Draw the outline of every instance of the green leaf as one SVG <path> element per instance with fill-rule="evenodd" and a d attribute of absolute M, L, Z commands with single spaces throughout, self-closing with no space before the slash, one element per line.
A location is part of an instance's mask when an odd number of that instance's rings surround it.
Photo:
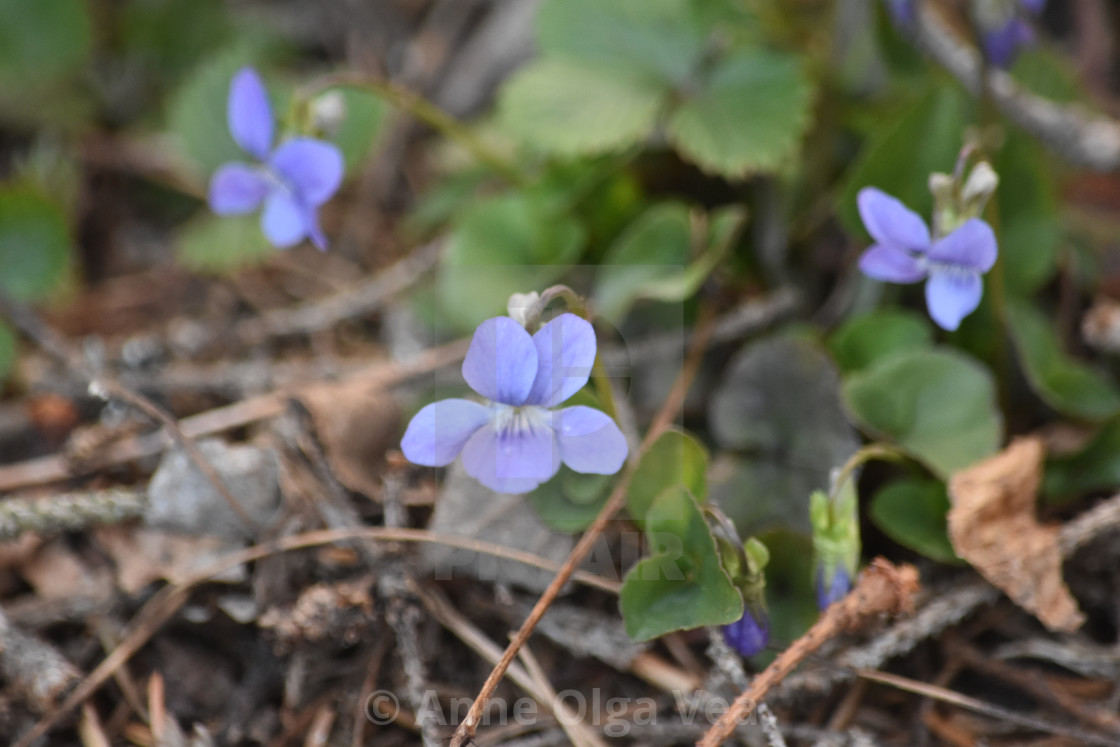
<path fill-rule="evenodd" d="M 1112 420 L 1104 425 L 1079 452 L 1048 459 L 1044 473 L 1042 492 L 1044 499 L 1049 503 L 1060 503 L 1068 499 L 1080 497 L 1087 493 L 1115 489 L 1120 486 L 1120 420 Z"/>
<path fill-rule="evenodd" d="M 879 437 L 889 438 L 927 465 L 942 480 L 998 450 L 1002 435 L 1002 419 L 996 403 L 994 380 L 989 371 L 970 358 L 949 348 L 898 353 L 847 379 L 843 387 L 844 401 L 849 410 L 864 427 Z"/>
<path fill-rule="evenodd" d="M 946 518 L 950 503 L 944 484 L 930 480 L 909 479 L 891 483 L 876 494 L 871 504 L 870 515 L 875 525 L 898 543 L 936 561 L 955 564 L 961 562 L 948 539 Z"/>
<path fill-rule="evenodd" d="M 6 379 L 12 370 L 17 358 L 17 341 L 15 336 L 11 329 L 1 321 L 0 324 L 0 381 Z"/>
<path fill-rule="evenodd" d="M 230 273 L 242 267 L 260 263 L 273 255 L 275 250 L 263 235 L 258 216 L 220 216 L 204 213 L 188 223 L 178 234 L 177 257 L 184 266 L 194 271 L 216 274 Z"/>
<path fill-rule="evenodd" d="M 256 49 L 244 43 L 210 56 L 194 70 L 172 96 L 169 109 L 169 128 L 179 150 L 188 160 L 197 177 L 207 176 L 225 163 L 231 161 L 247 161 L 251 158 L 237 146 L 228 130 L 227 119 L 227 104 L 231 79 L 240 68 L 253 62 L 256 55 Z"/>
<path fill-rule="evenodd" d="M 352 170 L 370 153 L 380 133 L 381 128 L 386 119 L 388 108 L 382 100 L 370 92 L 351 88 L 334 88 L 324 92 L 321 96 L 340 95 L 344 104 L 344 117 L 338 130 L 333 133 L 328 133 L 326 137 L 337 145 L 342 153 L 347 170 Z"/>
<path fill-rule="evenodd" d="M 747 344 L 732 360 L 709 401 L 708 415 L 713 438 L 723 448 L 737 453 L 723 458 L 713 470 L 712 496 L 734 521 L 743 535 L 756 534 L 772 526 L 782 526 L 808 532 L 808 501 L 811 491 L 828 488 L 830 471 L 844 462 L 859 446 L 858 438 L 841 406 L 839 376 L 827 355 L 812 342 L 782 336 Z"/>
<path fill-rule="evenodd" d="M 878 310 L 849 320 L 833 334 L 829 341 L 829 347 L 840 369 L 845 373 L 852 373 L 864 369 L 889 356 L 901 352 L 927 348 L 932 345 L 932 330 L 925 318 L 913 312 L 902 310 Z"/>
<path fill-rule="evenodd" d="M 614 475 L 581 474 L 562 466 L 557 477 L 541 485 L 529 495 L 529 499 L 543 522 L 553 529 L 564 532 L 578 532 L 590 526 L 609 497 Z"/>
<path fill-rule="evenodd" d="M 694 9 L 691 0 L 613 0 L 609 3 L 598 0 L 547 0 L 537 13 L 538 46 L 543 56 L 579 62 L 603 72 L 622 69 L 655 75 L 668 84 L 683 82 L 691 73 L 704 48 L 704 36 L 693 18 Z"/>
<path fill-rule="evenodd" d="M 1033 389 L 1048 405 L 1065 414 L 1087 420 L 1105 420 L 1120 411 L 1120 395 L 1111 381 L 1087 366 L 1070 357 L 1061 347 L 1052 326 L 1042 314 L 1025 300 L 1009 300 L 1007 308 L 1007 321 L 1027 379 Z"/>
<path fill-rule="evenodd" d="M 863 187 L 874 186 L 896 197 L 927 220 L 932 208 L 932 198 L 928 189 L 928 179 L 931 172 L 948 172 L 952 170 L 962 144 L 962 134 L 971 121 L 968 114 L 972 105 L 971 100 L 954 84 L 942 84 L 918 99 L 900 115 L 880 117 L 877 129 L 872 132 L 844 182 L 838 201 L 838 214 L 847 229 L 854 234 L 866 235 L 856 205 L 856 195 Z"/>
<path fill-rule="evenodd" d="M 677 429 L 670 429 L 661 435 L 641 457 L 630 484 L 627 501 L 630 515 L 639 526 L 645 526 L 645 518 L 658 495 L 667 487 L 681 484 L 702 504 L 707 498 L 706 472 L 708 464 L 708 455 L 705 449 L 695 438 Z"/>
<path fill-rule="evenodd" d="M 654 553 L 638 562 L 626 575 L 620 595 L 620 605 L 628 635 L 637 640 L 649 640 L 673 631 L 734 622 L 743 615 L 743 600 L 721 565 L 715 542 L 695 498 L 683 486 L 677 485 L 665 489 L 655 500 L 646 515 L 646 538 Z"/>
<path fill-rule="evenodd" d="M 76 71 L 86 63 L 90 51 L 92 38 L 89 5 L 83 0 L 0 0 L 0 87 L 16 86 L 26 90 L 35 85 Z"/>
<path fill-rule="evenodd" d="M 1001 179 L 996 196 L 999 205 L 1001 269 L 1008 292 L 1018 296 L 1026 296 L 1039 290 L 1053 275 L 1062 236 L 1061 225 L 1057 210 L 1056 180 L 1039 144 L 1023 133 L 1012 131 L 993 165 Z"/>
<path fill-rule="evenodd" d="M 17 300 L 30 301 L 44 297 L 56 288 L 65 275 L 71 250 L 71 244 L 66 215 L 57 204 L 35 191 L 19 186 L 0 189 L 0 286 Z"/>
<path fill-rule="evenodd" d="M 810 121 L 812 87 L 795 56 L 754 49 L 739 52 L 721 62 L 698 92 L 690 96 L 669 116 L 667 134 L 671 142 L 683 155 L 706 171 L 728 177 L 741 177 L 749 172 L 773 170 L 791 157 Z"/>
<path fill-rule="evenodd" d="M 498 107 L 500 121 L 509 132 L 523 141 L 548 153 L 560 156 L 579 156 L 619 150 L 645 139 L 653 128 L 658 113 L 669 91 L 651 76 L 622 69 L 604 69 L 573 61 L 543 59 L 530 64 L 514 75 L 501 91 Z"/>
<path fill-rule="evenodd" d="M 557 213 L 543 201 L 521 192 L 478 201 L 461 214 L 449 236 L 437 280 L 439 302 L 452 322 L 464 330 L 472 329 L 485 319 L 503 312 L 510 294 L 541 289 L 561 275 L 578 257 L 585 240 L 585 231 L 571 215 Z"/>

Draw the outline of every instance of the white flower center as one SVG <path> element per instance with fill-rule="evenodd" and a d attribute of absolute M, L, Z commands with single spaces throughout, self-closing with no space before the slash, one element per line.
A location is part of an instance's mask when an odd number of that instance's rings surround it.
<path fill-rule="evenodd" d="M 550 419 L 550 413 L 546 408 L 531 405 L 513 406 L 500 403 L 491 403 L 490 408 L 490 423 L 499 436 L 516 435 L 533 432 L 538 429 L 551 427 Z"/>

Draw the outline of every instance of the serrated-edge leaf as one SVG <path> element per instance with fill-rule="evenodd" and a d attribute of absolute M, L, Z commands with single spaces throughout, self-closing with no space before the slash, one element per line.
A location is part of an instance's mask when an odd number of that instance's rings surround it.
<path fill-rule="evenodd" d="M 550 154 L 569 157 L 592 155 L 616 151 L 639 142 L 650 134 L 669 90 L 651 77 L 620 69 L 603 69 L 573 61 L 541 59 L 528 65 L 513 76 L 502 89 L 498 105 L 499 120 L 509 132 L 523 141 Z"/>
<path fill-rule="evenodd" d="M 751 172 L 774 170 L 793 155 L 809 122 L 813 90 L 796 57 L 763 50 L 748 50 L 724 60 L 715 70 L 705 85 L 670 114 L 666 127 L 667 136 L 676 149 L 707 172 L 729 177 L 741 177 Z"/>

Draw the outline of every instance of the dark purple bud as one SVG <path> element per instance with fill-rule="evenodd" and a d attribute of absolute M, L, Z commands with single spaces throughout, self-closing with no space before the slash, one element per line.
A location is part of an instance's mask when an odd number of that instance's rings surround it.
<path fill-rule="evenodd" d="M 761 623 L 748 608 L 741 619 L 734 623 L 723 626 L 723 634 L 727 643 L 745 657 L 751 657 L 762 651 L 768 643 L 769 639 L 768 619 L 764 613 L 760 614 Z"/>
<path fill-rule="evenodd" d="M 915 0 L 886 0 L 887 9 L 893 20 L 896 25 L 901 28 L 909 28 L 914 25 L 916 18 Z"/>

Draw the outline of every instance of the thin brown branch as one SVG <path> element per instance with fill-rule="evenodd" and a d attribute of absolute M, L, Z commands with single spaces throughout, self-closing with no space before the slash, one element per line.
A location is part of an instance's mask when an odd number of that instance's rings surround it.
<path fill-rule="evenodd" d="M 864 621 L 885 614 L 898 614 L 912 609 L 914 595 L 918 588 L 918 573 L 912 566 L 897 567 L 878 557 L 859 576 L 855 588 L 841 601 L 828 608 L 813 627 L 792 644 L 752 681 L 751 686 L 739 695 L 728 710 L 705 734 L 696 747 L 718 747 L 731 735 L 737 725 L 751 713 L 771 689 L 807 656 L 832 637 L 845 630 L 857 627 Z"/>

